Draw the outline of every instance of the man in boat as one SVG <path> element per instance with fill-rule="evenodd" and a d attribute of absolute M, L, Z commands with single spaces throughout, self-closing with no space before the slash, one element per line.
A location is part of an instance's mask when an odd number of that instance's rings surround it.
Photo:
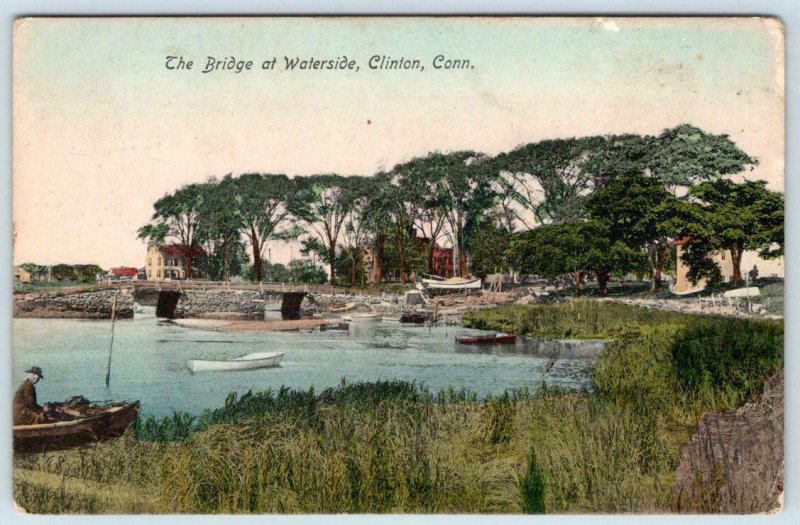
<path fill-rule="evenodd" d="M 49 418 L 47 413 L 48 407 L 43 407 L 37 404 L 35 385 L 43 376 L 41 368 L 37 366 L 33 366 L 28 370 L 26 370 L 27 376 L 18 389 L 13 400 L 13 424 L 18 425 L 37 424 L 46 422 Z"/>

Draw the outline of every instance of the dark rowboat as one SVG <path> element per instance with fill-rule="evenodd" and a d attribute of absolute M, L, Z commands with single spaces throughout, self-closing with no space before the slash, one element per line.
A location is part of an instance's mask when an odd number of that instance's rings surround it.
<path fill-rule="evenodd" d="M 429 320 L 429 315 L 422 313 L 406 313 L 401 315 L 399 321 L 403 323 L 422 324 Z"/>
<path fill-rule="evenodd" d="M 512 334 L 492 334 L 494 335 L 478 336 L 463 336 L 455 338 L 459 344 L 468 345 L 504 344 L 515 344 L 517 335 Z"/>
<path fill-rule="evenodd" d="M 65 416 L 75 418 L 40 424 L 13 426 L 13 448 L 16 453 L 38 453 L 75 448 L 90 443 L 98 442 L 120 437 L 131 424 L 135 422 L 139 409 L 139 401 L 132 403 L 101 408 L 97 407 L 96 412 L 83 415 L 64 411 Z"/>

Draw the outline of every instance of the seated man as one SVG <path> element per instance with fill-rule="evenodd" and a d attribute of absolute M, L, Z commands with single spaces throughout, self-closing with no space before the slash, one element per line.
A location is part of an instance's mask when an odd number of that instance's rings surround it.
<path fill-rule="evenodd" d="M 28 374 L 18 389 L 13 400 L 13 424 L 18 425 L 37 424 L 46 422 L 48 418 L 46 413 L 47 409 L 42 407 L 37 404 L 36 393 L 34 385 L 43 377 L 41 368 L 34 366 L 25 372 Z"/>

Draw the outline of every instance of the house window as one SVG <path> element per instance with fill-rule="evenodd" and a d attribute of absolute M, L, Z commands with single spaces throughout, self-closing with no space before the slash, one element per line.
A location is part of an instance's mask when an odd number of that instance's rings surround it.
<path fill-rule="evenodd" d="M 160 278 L 161 277 L 161 273 L 160 270 L 161 269 L 157 270 L 157 278 Z"/>
<path fill-rule="evenodd" d="M 721 255 L 721 260 L 723 260 L 724 261 L 726 257 L 725 256 L 725 252 L 722 252 Z"/>
<path fill-rule="evenodd" d="M 147 270 L 147 277 L 150 278 L 151 276 L 151 271 L 149 270 Z"/>

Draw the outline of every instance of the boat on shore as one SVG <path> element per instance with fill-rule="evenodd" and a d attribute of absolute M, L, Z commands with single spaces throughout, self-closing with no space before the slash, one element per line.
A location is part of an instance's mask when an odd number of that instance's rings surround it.
<path fill-rule="evenodd" d="M 53 416 L 59 419 L 55 421 L 39 424 L 13 426 L 13 448 L 15 453 L 41 453 L 76 448 L 84 445 L 113 439 L 122 436 L 128 427 L 135 422 L 139 411 L 139 401 L 131 403 L 100 407 L 93 405 L 88 405 L 80 409 L 64 407 L 55 409 Z"/>
<path fill-rule="evenodd" d="M 482 345 L 505 344 L 512 344 L 516 343 L 517 335 L 501 333 L 499 334 L 472 336 L 461 336 L 456 338 L 457 344 L 468 345 Z"/>
<path fill-rule="evenodd" d="M 283 352 L 262 352 L 248 354 L 227 360 L 189 360 L 189 367 L 192 372 L 213 371 L 224 371 L 247 370 L 274 367 L 278 365 L 284 356 Z"/>
<path fill-rule="evenodd" d="M 476 290 L 480 290 L 482 286 L 482 281 L 480 278 L 468 279 L 455 277 L 444 280 L 426 279 L 422 279 L 421 285 L 424 290 L 431 292 L 456 292 Z"/>

